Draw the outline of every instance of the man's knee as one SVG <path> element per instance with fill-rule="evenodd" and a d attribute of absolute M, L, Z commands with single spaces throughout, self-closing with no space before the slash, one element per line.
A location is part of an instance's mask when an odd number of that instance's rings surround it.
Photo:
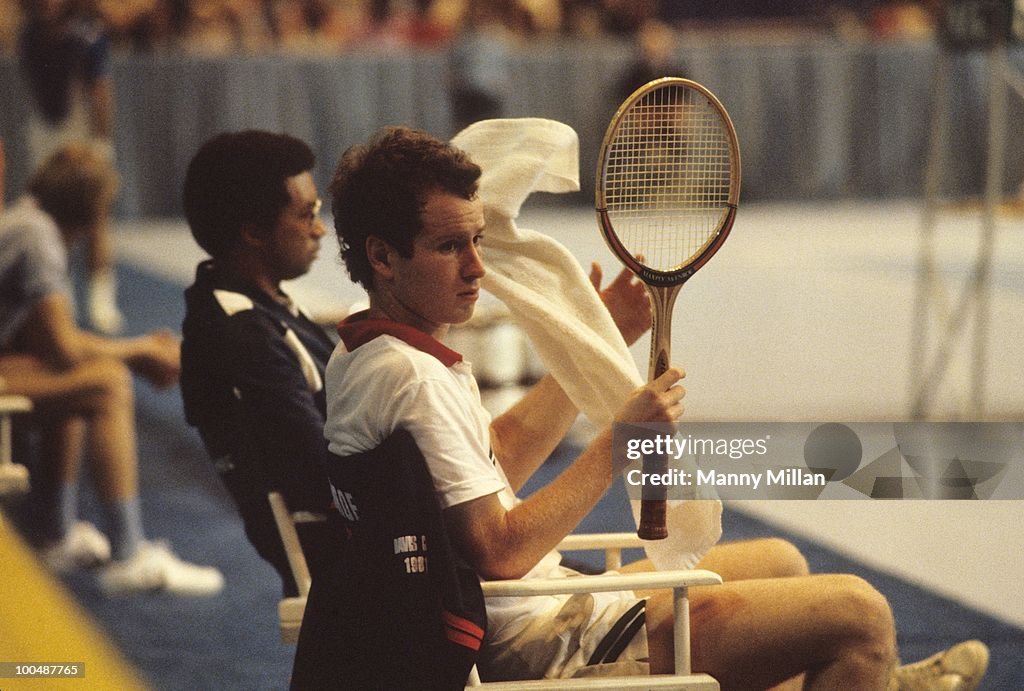
<path fill-rule="evenodd" d="M 897 646 L 894 620 L 891 608 L 886 598 L 869 583 L 860 577 L 849 575 L 832 576 L 836 581 L 836 615 L 846 623 L 854 643 L 876 661 L 894 663 Z"/>
<path fill-rule="evenodd" d="M 94 388 L 98 393 L 103 404 L 108 407 L 131 406 L 134 402 L 134 392 L 132 374 L 129 368 L 121 361 L 111 358 L 98 358 L 88 362 L 83 365 Z"/>
<path fill-rule="evenodd" d="M 810 573 L 809 565 L 805 557 L 795 545 L 781 538 L 767 538 L 761 541 L 764 551 L 765 560 L 770 565 L 772 577 L 781 577 L 804 576 Z"/>

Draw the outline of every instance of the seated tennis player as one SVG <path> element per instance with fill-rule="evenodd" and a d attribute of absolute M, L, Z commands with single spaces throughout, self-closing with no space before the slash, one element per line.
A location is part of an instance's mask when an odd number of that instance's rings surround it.
<path fill-rule="evenodd" d="M 480 169 L 462 151 L 414 129 L 391 128 L 344 153 L 331 186 L 335 224 L 347 270 L 368 291 L 369 309 L 346 319 L 338 329 L 344 344 L 336 349 L 327 367 L 327 436 L 331 452 L 341 459 L 372 451 L 401 429 L 410 433 L 425 460 L 453 549 L 484 579 L 569 576 L 554 549 L 608 490 L 613 480 L 611 427 L 602 430 L 560 477 L 522 501 L 515 494 L 555 448 L 578 413 L 553 378 L 545 378 L 506 413 L 492 420 L 481 404 L 470 365 L 442 343 L 450 325 L 464 322 L 472 316 L 486 269 L 482 244 L 486 232 L 482 204 L 476 195 Z M 723 575 L 725 585 L 691 590 L 693 669 L 711 674 L 728 690 L 787 686 L 817 689 L 970 689 L 976 687 L 988 664 L 984 644 L 970 641 L 917 665 L 898 668 L 893 617 L 886 599 L 864 580 L 848 575 L 808 575 L 806 562 L 794 547 L 777 539 L 714 546 L 699 565 Z M 487 626 L 478 666 L 484 680 L 573 676 L 594 665 L 639 663 L 654 673 L 670 672 L 673 663 L 672 604 L 669 592 L 626 593 L 504 599 L 487 603 Z M 616 422 L 675 422 L 683 414 L 683 370 L 672 367 L 660 377 L 633 392 L 616 416 Z M 631 286 L 633 298 L 621 307 L 650 317 L 640 288 Z M 370 514 L 372 507 L 340 506 L 349 518 Z M 648 561 L 625 566 L 624 571 L 650 570 Z"/>
<path fill-rule="evenodd" d="M 308 144 L 288 135 L 259 131 L 245 131 L 219 134 L 203 144 L 190 163 L 184 187 L 184 207 L 192 235 L 211 258 L 198 264 L 195 282 L 186 292 L 181 384 L 187 421 L 198 430 L 222 480 L 239 509 L 249 541 L 280 575 L 285 596 L 298 593 L 268 501 L 268 492 L 281 492 L 290 510 L 324 515 L 332 506 L 324 465 L 328 450 L 323 434 L 325 407 L 322 374 L 335 343 L 282 288 L 281 282 L 303 276 L 313 264 L 326 229 L 319 216 L 320 201 L 312 175 L 315 157 Z M 322 520 L 297 524 L 297 532 L 313 574 L 327 550 L 324 541 L 328 528 Z"/>

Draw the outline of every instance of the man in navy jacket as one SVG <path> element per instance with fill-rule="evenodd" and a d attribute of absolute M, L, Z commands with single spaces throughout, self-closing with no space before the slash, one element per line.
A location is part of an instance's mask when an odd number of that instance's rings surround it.
<path fill-rule="evenodd" d="M 279 571 L 286 595 L 297 592 L 266 496 L 271 490 L 282 493 L 290 510 L 324 514 L 330 506 L 328 483 L 321 464 L 328 448 L 322 432 L 325 412 L 323 371 L 334 345 L 323 330 L 281 289 L 281 282 L 306 274 L 316 256 L 325 228 L 319 217 L 320 202 L 311 173 L 315 157 L 306 143 L 287 135 L 256 131 L 221 134 L 204 143 L 189 165 L 184 188 L 185 213 L 194 238 L 212 257 L 198 265 L 195 284 L 186 290 L 187 314 L 183 325 L 182 390 L 187 421 L 197 428 L 223 482 L 238 506 L 248 537 L 261 556 Z M 316 547 L 328 529 L 323 522 L 300 523 L 298 532 L 313 573 L 324 550 Z"/>

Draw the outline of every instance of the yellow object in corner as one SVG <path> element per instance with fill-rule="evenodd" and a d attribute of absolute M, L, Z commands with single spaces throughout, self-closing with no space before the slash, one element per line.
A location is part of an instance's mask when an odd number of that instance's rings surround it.
<path fill-rule="evenodd" d="M 37 561 L 28 547 L 0 513 L 0 644 L 0 690 L 75 689 L 131 691 L 148 687 L 66 591 Z"/>

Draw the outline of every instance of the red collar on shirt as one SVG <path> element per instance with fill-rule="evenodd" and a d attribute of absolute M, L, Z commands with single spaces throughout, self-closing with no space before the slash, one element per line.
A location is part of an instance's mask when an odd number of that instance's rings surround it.
<path fill-rule="evenodd" d="M 431 336 L 409 325 L 388 319 L 368 319 L 368 311 L 362 311 L 345 318 L 336 329 L 349 352 L 381 335 L 390 335 L 399 339 L 413 347 L 436 358 L 448 368 L 464 359 L 462 355 L 446 346 Z"/>

